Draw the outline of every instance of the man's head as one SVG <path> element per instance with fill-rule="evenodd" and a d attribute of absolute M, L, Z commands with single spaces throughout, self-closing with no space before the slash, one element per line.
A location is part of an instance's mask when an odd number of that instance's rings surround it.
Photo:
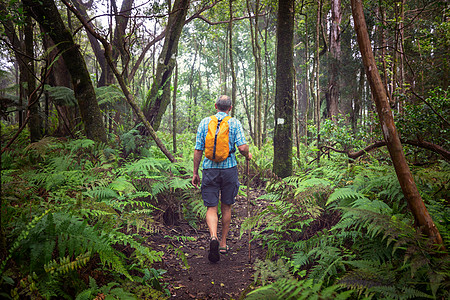
<path fill-rule="evenodd" d="M 216 109 L 223 112 L 228 112 L 231 108 L 232 104 L 231 99 L 229 96 L 225 95 L 221 95 L 217 100 L 215 104 Z"/>

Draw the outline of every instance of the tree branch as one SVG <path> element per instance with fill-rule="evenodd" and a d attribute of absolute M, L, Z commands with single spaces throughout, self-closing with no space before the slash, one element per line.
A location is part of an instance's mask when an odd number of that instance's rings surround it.
<path fill-rule="evenodd" d="M 376 141 L 375 143 L 368 146 L 360 150 L 355 152 L 351 152 L 348 150 L 344 150 L 336 149 L 330 146 L 321 146 L 321 151 L 323 148 L 331 150 L 335 152 L 347 154 L 348 158 L 355 159 L 368 153 L 376 149 L 386 146 L 386 141 Z M 438 145 L 428 142 L 420 140 L 405 140 L 401 143 L 415 146 L 429 150 L 438 154 L 445 157 L 443 158 L 450 161 L 450 151 L 449 151 Z"/>

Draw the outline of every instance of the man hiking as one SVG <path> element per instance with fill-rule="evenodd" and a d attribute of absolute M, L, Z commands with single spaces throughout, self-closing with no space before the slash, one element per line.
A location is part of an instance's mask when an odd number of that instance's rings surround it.
<path fill-rule="evenodd" d="M 218 112 L 213 116 L 205 118 L 200 122 L 197 132 L 194 154 L 194 166 L 192 184 L 196 187 L 200 183 L 200 179 L 198 171 L 204 150 L 206 156 L 202 163 L 203 170 L 202 174 L 201 191 L 204 204 L 207 208 L 206 216 L 206 220 L 210 233 L 210 246 L 208 260 L 214 263 L 220 260 L 220 254 L 226 254 L 229 249 L 227 242 L 227 236 L 229 231 L 231 219 L 231 207 L 235 202 L 235 198 L 238 193 L 239 187 L 237 164 L 235 153 L 237 147 L 240 153 L 245 156 L 247 160 L 251 160 L 252 156 L 246 141 L 241 123 L 237 119 L 227 116 L 232 109 L 230 96 L 222 95 L 218 99 L 214 105 Z M 220 243 L 217 236 L 219 191 L 221 195 L 222 231 L 220 241 Z"/>

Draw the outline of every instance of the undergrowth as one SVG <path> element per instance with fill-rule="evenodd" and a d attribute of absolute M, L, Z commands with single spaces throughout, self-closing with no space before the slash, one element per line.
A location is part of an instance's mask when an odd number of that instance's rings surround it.
<path fill-rule="evenodd" d="M 348 164 L 338 159 L 322 161 L 322 166 L 279 181 L 275 179 L 267 185 L 267 194 L 260 198 L 268 200 L 268 206 L 245 221 L 241 232 L 251 229 L 254 240 L 262 240 L 267 250 L 267 259 L 256 263 L 255 286 L 260 287 L 246 295 L 248 299 L 448 299 L 450 266 L 447 253 L 440 253 L 413 225 L 413 219 L 407 208 L 405 200 L 392 167 L 373 160 Z M 448 250 L 450 225 L 448 202 L 444 198 L 448 191 L 449 164 L 442 161 L 431 168 L 414 168 L 414 175 L 427 207 L 445 241 L 445 246 Z"/>
<path fill-rule="evenodd" d="M 7 251 L 0 266 L 2 298 L 17 299 L 26 297 L 39 298 L 92 299 L 100 295 L 108 295 L 122 299 L 135 298 L 139 295 L 156 299 L 165 299 L 171 294 L 161 282 L 163 271 L 150 267 L 162 259 L 162 252 L 153 250 L 145 245 L 143 236 L 157 232 L 159 224 L 155 219 L 162 215 L 167 207 L 180 205 L 179 197 L 187 193 L 190 179 L 182 163 L 173 164 L 157 153 L 153 146 L 149 145 L 144 155 L 129 157 L 135 143 L 122 148 L 123 152 L 86 139 L 64 140 L 53 138 L 45 138 L 24 148 L 7 151 L 2 156 L 2 243 Z"/>

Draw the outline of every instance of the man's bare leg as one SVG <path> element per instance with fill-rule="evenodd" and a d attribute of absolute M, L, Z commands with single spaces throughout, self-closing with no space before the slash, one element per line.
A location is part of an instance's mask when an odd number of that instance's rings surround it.
<path fill-rule="evenodd" d="M 224 204 L 222 202 L 221 206 L 222 220 L 222 231 L 220 243 L 220 247 L 226 247 L 227 243 L 227 236 L 230 228 L 231 218 L 231 209 L 232 205 Z"/>
<path fill-rule="evenodd" d="M 217 206 L 213 206 L 215 207 L 207 207 L 206 218 L 206 222 L 208 226 L 210 233 L 211 238 L 215 237 L 216 239 L 217 237 L 218 217 L 218 213 L 217 215 L 218 210 Z"/>
<path fill-rule="evenodd" d="M 209 207 L 207 208 L 206 219 L 207 224 L 210 232 L 211 238 L 209 245 L 210 249 L 209 250 L 208 258 L 210 262 L 215 263 L 219 261 L 220 260 L 219 247 L 219 242 L 217 238 L 218 217 L 217 212 L 218 209 L 216 205 L 215 207 Z"/>

